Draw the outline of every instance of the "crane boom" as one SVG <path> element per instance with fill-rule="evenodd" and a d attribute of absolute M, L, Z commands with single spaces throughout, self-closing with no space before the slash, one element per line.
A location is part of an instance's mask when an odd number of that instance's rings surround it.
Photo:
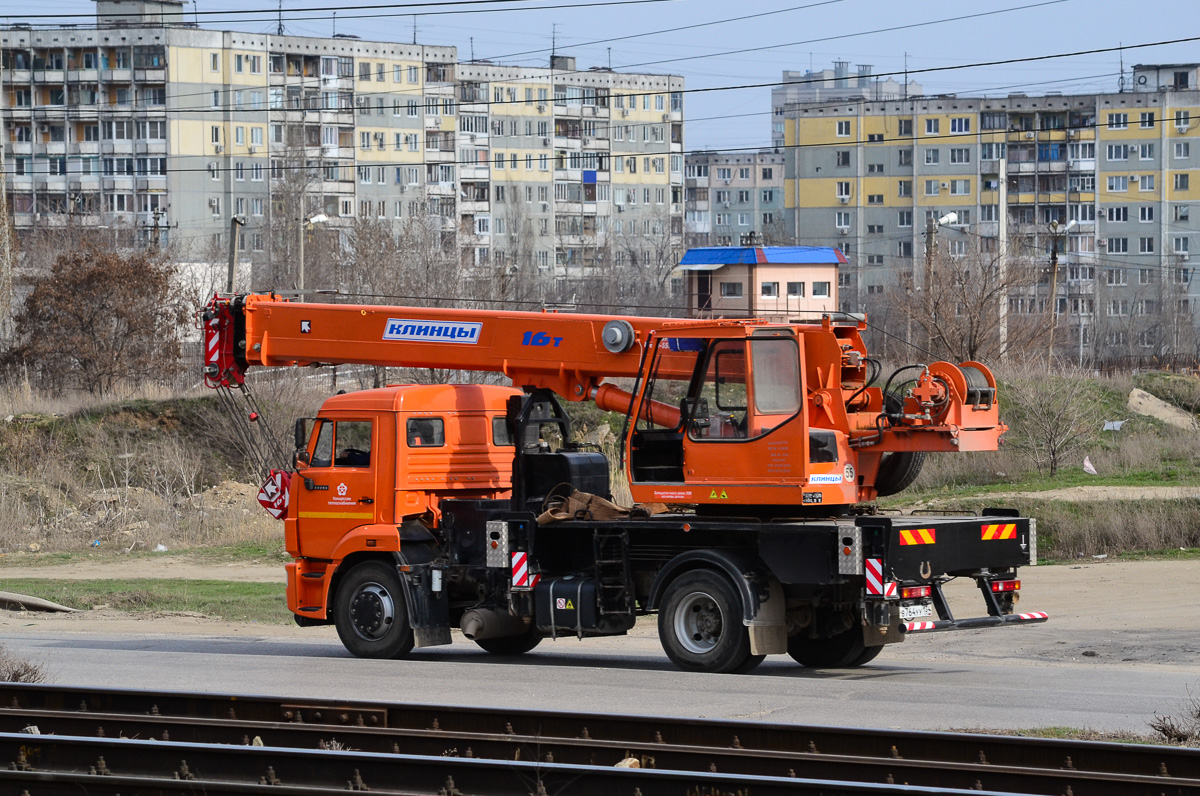
<path fill-rule="evenodd" d="M 249 295 L 226 302 L 216 301 L 209 307 L 209 379 L 240 384 L 247 367 L 353 363 L 380 366 L 501 372 L 517 385 L 550 389 L 568 400 L 582 400 L 590 397 L 603 378 L 636 377 L 641 359 L 640 350 L 652 333 L 670 329 L 723 328 L 758 324 L 751 321 L 710 321 L 556 313 L 290 302 L 273 295 Z"/>

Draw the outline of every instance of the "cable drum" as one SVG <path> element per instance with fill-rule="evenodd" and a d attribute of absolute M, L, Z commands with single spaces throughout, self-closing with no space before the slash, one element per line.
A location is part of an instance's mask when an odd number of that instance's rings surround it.
<path fill-rule="evenodd" d="M 958 367 L 967 382 L 966 403 L 978 406 L 990 406 L 994 404 L 996 389 L 991 386 L 987 377 L 980 369 L 970 365 L 963 364 Z"/>

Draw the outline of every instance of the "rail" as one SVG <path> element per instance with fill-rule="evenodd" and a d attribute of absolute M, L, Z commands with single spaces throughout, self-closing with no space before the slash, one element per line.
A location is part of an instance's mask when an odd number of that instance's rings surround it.
<path fill-rule="evenodd" d="M 368 789 L 377 792 L 512 795 L 564 792 L 632 794 L 805 793 L 987 792 L 1033 794 L 1200 794 L 1200 749 L 898 730 L 883 730 L 502 709 L 9 684 L 0 686 L 0 792 L 41 796 L 63 793 L 249 793 L 271 784 L 273 794 Z M 633 760 L 637 768 L 615 767 Z"/>

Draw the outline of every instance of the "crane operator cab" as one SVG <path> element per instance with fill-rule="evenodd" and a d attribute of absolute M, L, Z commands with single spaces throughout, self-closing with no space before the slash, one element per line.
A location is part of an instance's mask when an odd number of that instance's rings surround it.
<path fill-rule="evenodd" d="M 631 486 L 636 500 L 697 503 L 702 511 L 719 512 L 722 506 L 735 506 L 744 515 L 746 507 L 853 503 L 857 490 L 844 434 L 831 429 L 811 428 L 804 381 L 804 349 L 795 331 L 789 328 L 755 329 L 737 326 L 725 337 L 680 335 L 658 338 L 648 359 L 632 413 L 634 428 L 628 436 L 628 457 Z"/>

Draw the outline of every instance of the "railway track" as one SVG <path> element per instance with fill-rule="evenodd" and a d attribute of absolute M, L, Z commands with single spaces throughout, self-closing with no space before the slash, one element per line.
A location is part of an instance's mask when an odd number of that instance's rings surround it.
<path fill-rule="evenodd" d="M 564 793 L 715 796 L 719 794 L 834 793 L 872 794 L 939 790 L 1031 794 L 1200 794 L 1200 749 L 956 734 L 460 707 L 6 684 L 0 684 L 0 793 L 51 796 L 58 794 L 246 794 L 269 787 L 272 794 L 359 790 L 384 793 L 509 796 Z M 621 761 L 637 761 L 638 768 L 616 768 Z"/>

